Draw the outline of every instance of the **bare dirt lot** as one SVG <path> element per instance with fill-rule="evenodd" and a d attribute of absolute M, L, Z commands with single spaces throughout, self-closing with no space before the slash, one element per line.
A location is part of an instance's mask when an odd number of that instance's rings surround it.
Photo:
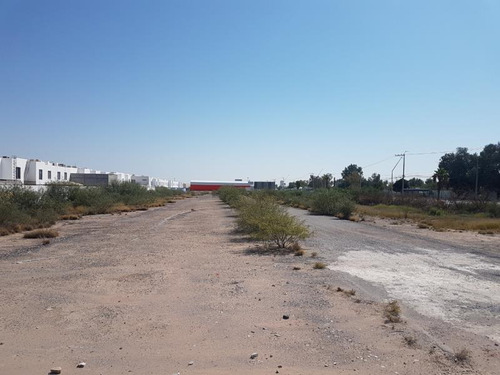
<path fill-rule="evenodd" d="M 312 266 L 318 259 L 309 256 L 314 250 L 319 252 L 319 260 L 328 259 L 327 248 L 313 248 L 314 242 L 309 243 L 304 257 L 267 252 L 233 232 L 235 214 L 214 197 L 204 196 L 185 200 L 160 208 L 120 215 L 99 215 L 57 224 L 61 236 L 47 245 L 15 235 L 0 238 L 0 374 L 46 374 L 52 366 L 61 366 L 64 374 L 271 374 L 496 374 L 500 364 L 499 349 L 493 340 L 442 321 L 414 317 L 403 303 L 403 323 L 384 323 L 382 302 L 369 298 L 369 286 L 352 296 L 336 291 L 337 287 L 348 288 L 351 284 L 344 271 L 314 270 Z M 471 351 L 464 362 L 453 361 L 452 353 L 464 348 Z M 82 370 L 75 367 L 80 361 L 88 363 Z"/>

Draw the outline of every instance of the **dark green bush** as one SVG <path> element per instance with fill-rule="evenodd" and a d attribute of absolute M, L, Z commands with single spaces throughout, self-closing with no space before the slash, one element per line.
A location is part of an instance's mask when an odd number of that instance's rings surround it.
<path fill-rule="evenodd" d="M 221 199 L 225 198 L 238 212 L 238 225 L 239 229 L 258 240 L 274 243 L 279 248 L 285 248 L 298 241 L 307 238 L 310 234 L 309 229 L 301 222 L 287 212 L 286 209 L 278 204 L 272 194 L 259 192 L 248 196 L 230 189 L 223 189 Z"/>
<path fill-rule="evenodd" d="M 348 192 L 340 189 L 325 189 L 316 191 L 312 197 L 312 204 L 311 208 L 312 212 L 325 215 L 336 216 L 347 220 L 355 209 L 355 204 Z"/>

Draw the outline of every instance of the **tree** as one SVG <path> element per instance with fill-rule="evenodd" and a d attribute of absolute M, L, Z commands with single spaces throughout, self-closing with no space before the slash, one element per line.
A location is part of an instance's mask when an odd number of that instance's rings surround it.
<path fill-rule="evenodd" d="M 328 190 L 332 185 L 332 183 L 333 177 L 331 173 L 326 173 L 328 174 L 324 174 L 321 178 L 323 183 L 323 187 L 327 188 Z"/>
<path fill-rule="evenodd" d="M 408 183 L 410 187 L 421 188 L 424 186 L 424 181 L 421 179 L 417 178 L 413 178 L 409 180 L 408 179 Z"/>
<path fill-rule="evenodd" d="M 398 179 L 393 185 L 392 189 L 396 192 L 401 192 L 402 190 L 402 179 Z M 404 189 L 408 189 L 410 186 L 407 180 L 404 180 Z"/>
<path fill-rule="evenodd" d="M 310 175 L 308 185 L 310 188 L 317 189 L 322 188 L 322 180 L 320 176 Z"/>
<path fill-rule="evenodd" d="M 295 187 L 296 189 L 300 189 L 307 186 L 308 184 L 308 182 L 304 180 L 297 180 L 295 183 Z"/>
<path fill-rule="evenodd" d="M 369 187 L 379 190 L 383 190 L 385 185 L 384 181 L 381 178 L 380 174 L 373 173 L 368 179 L 365 184 Z"/>
<path fill-rule="evenodd" d="M 356 188 L 360 188 L 363 178 L 363 174 L 362 167 L 359 167 L 355 164 L 351 164 L 344 169 L 341 174 L 343 179 L 342 186 L 345 187 Z"/>
<path fill-rule="evenodd" d="M 449 175 L 449 187 L 457 193 L 461 193 L 464 194 L 468 192 L 473 191 L 475 187 L 476 155 L 472 155 L 468 153 L 468 149 L 463 147 L 457 148 L 455 153 L 447 153 L 441 157 L 438 167 L 447 171 Z"/>
<path fill-rule="evenodd" d="M 496 144 L 490 144 L 484 147 L 483 151 L 480 153 L 478 162 L 479 166 L 479 185 L 491 191 L 496 191 L 494 192 L 500 193 L 500 142 Z"/>
<path fill-rule="evenodd" d="M 447 170 L 443 168 L 438 168 L 435 172 L 433 176 L 433 181 L 438 183 L 437 184 L 438 195 L 437 199 L 440 200 L 440 193 L 442 189 L 447 187 L 449 184 L 449 174 Z"/>
<path fill-rule="evenodd" d="M 343 179 L 345 179 L 349 176 L 355 173 L 356 174 L 362 176 L 363 174 L 362 167 L 359 167 L 355 164 L 350 164 L 349 166 L 345 167 L 341 174 Z"/>

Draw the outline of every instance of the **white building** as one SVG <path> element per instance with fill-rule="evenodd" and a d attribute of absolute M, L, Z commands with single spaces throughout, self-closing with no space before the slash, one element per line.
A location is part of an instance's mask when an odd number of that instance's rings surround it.
<path fill-rule="evenodd" d="M 3 156 L 0 160 L 0 180 L 14 181 L 18 181 L 23 184 L 25 180 L 25 173 L 26 169 L 27 159 L 20 158 L 14 157 L 16 156 L 11 157 Z"/>
<path fill-rule="evenodd" d="M 152 187 L 151 183 L 151 179 L 149 176 L 133 175 L 132 174 L 131 181 L 136 183 L 147 188 L 147 189 L 151 189 Z"/>
<path fill-rule="evenodd" d="M 27 162 L 27 164 L 24 183 L 28 185 L 43 185 L 56 182 L 69 182 L 72 173 L 77 173 L 78 168 L 73 166 L 67 166 L 63 164 L 41 161 L 36 159 L 32 159 Z"/>
<path fill-rule="evenodd" d="M 151 185 L 153 188 L 162 187 L 169 187 L 169 182 L 167 179 L 153 178 L 151 180 Z"/>
<path fill-rule="evenodd" d="M 107 174 L 111 177 L 109 179 L 110 183 L 116 182 L 118 183 L 127 182 L 131 182 L 132 180 L 132 174 L 117 172 L 110 172 Z"/>

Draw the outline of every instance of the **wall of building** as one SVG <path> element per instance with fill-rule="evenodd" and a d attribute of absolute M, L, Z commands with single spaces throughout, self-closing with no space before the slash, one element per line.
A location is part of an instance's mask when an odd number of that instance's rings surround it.
<path fill-rule="evenodd" d="M 151 179 L 149 176 L 133 175 L 131 180 L 136 183 L 149 189 L 151 189 L 152 188 L 151 183 Z"/>
<path fill-rule="evenodd" d="M 71 174 L 76 173 L 78 168 L 55 163 L 36 160 L 28 160 L 27 165 L 25 179 L 25 183 L 31 185 L 44 185 L 48 183 L 61 182 L 69 182 Z"/>
<path fill-rule="evenodd" d="M 81 184 L 85 186 L 108 186 L 110 183 L 110 175 L 106 174 L 97 173 L 72 173 L 69 181 L 76 183 Z"/>
<path fill-rule="evenodd" d="M 17 180 L 24 184 L 27 159 L 12 157 L 7 157 L 3 156 L 5 157 L 0 158 L 0 180 Z"/>

